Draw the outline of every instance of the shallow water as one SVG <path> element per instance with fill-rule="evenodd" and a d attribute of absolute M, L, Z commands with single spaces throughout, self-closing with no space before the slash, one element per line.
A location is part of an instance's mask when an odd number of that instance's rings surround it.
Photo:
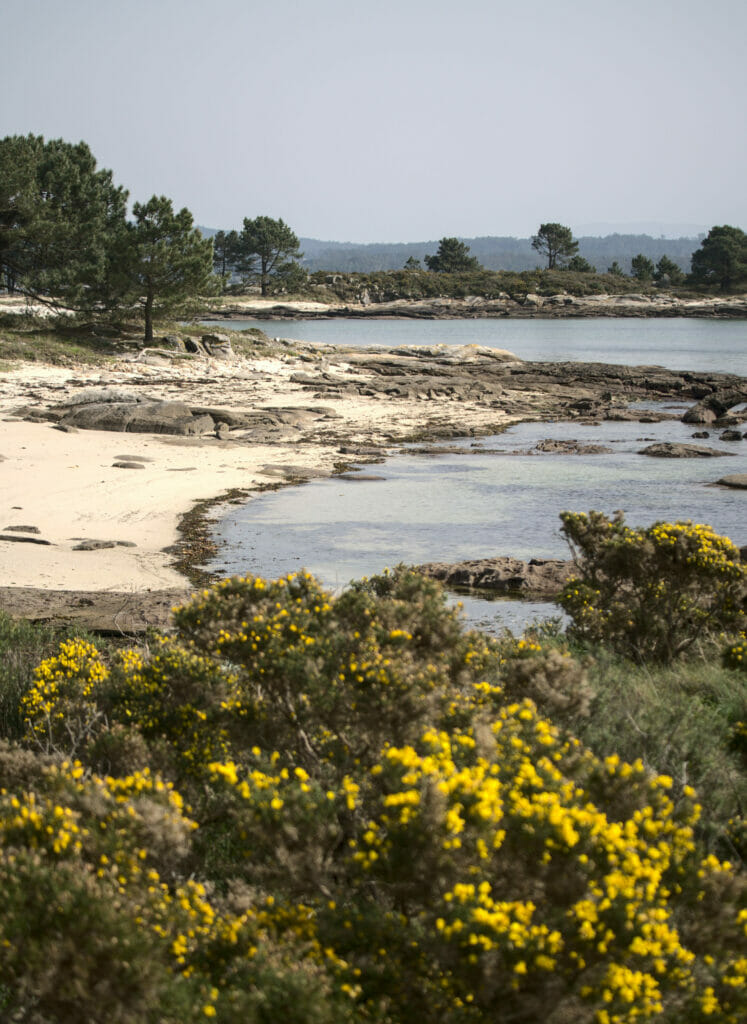
<path fill-rule="evenodd" d="M 463 320 L 376 320 L 335 318 L 329 320 L 267 321 L 255 320 L 205 321 L 206 326 L 228 329 L 260 328 L 268 334 L 289 339 L 343 345 L 454 345 L 475 344 L 495 348 L 506 348 L 524 360 L 604 362 L 631 365 L 658 365 L 671 369 L 728 372 L 747 376 L 747 320 L 722 320 L 691 318 L 668 318 L 514 319 L 508 318 Z"/>
<path fill-rule="evenodd" d="M 304 567 L 333 589 L 397 563 L 449 562 L 507 554 L 518 558 L 569 556 L 559 530 L 559 512 L 624 509 L 630 525 L 647 525 L 658 519 L 688 519 L 707 523 L 739 544 L 747 543 L 747 492 L 711 486 L 722 475 L 747 472 L 747 442 L 720 442 L 715 434 L 705 444 L 735 454 L 719 459 L 654 459 L 637 453 L 654 440 L 690 441 L 693 428 L 675 420 L 654 424 L 608 422 L 594 427 L 565 422 L 519 424 L 499 436 L 458 442 L 466 454 L 395 456 L 374 469 L 385 480 L 353 482 L 332 478 L 253 497 L 245 505 L 232 507 L 213 532 L 221 553 L 211 567 L 229 574 L 250 572 L 272 577 Z M 504 625 L 519 632 L 530 619 L 559 613 L 555 605 L 462 598 L 469 621 L 495 630 Z M 508 455 L 513 449 L 530 449 L 544 437 L 608 445 L 613 454 L 583 455 Z M 665 410 L 681 413 L 682 408 L 668 405 Z"/>

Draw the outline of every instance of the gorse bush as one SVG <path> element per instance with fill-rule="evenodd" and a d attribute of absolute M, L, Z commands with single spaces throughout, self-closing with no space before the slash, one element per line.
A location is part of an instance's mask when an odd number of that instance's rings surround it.
<path fill-rule="evenodd" d="M 585 671 L 562 652 L 533 641 L 494 641 L 465 630 L 435 584 L 401 568 L 331 597 L 306 573 L 269 583 L 253 577 L 223 581 L 174 613 L 175 633 L 143 653 L 127 652 L 104 665 L 89 646 L 67 647 L 41 665 L 23 705 L 28 750 L 0 749 L 0 877 L 5 905 L 0 920 L 0 1007 L 9 1020 L 171 1021 L 408 1022 L 417 1017 L 454 1024 L 501 1020 L 531 1024 L 627 1024 L 639 1021 L 739 1023 L 747 1012 L 747 906 L 744 880 L 730 864 L 702 851 L 695 832 L 700 811 L 693 790 L 613 755 L 600 759 L 542 715 L 527 691 L 548 707 L 588 710 Z"/>
<path fill-rule="evenodd" d="M 740 561 L 738 549 L 730 540 L 715 533 L 709 526 L 687 522 L 658 522 L 647 528 L 629 528 L 620 512 L 611 519 L 596 511 L 587 514 L 561 513 L 562 532 L 570 544 L 580 574 L 567 582 L 558 602 L 572 618 L 571 634 L 584 641 L 603 644 L 617 653 L 642 661 L 670 662 L 698 640 L 722 631 L 735 632 L 745 627 L 744 603 L 747 592 L 747 569 Z"/>

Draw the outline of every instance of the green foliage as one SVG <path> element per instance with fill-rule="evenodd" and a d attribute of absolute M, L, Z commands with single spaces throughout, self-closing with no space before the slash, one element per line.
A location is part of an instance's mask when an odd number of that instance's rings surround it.
<path fill-rule="evenodd" d="M 36 667 L 58 649 L 60 643 L 72 638 L 69 629 L 62 630 L 46 624 L 34 624 L 22 619 L 15 619 L 0 611 L 0 739 L 19 739 L 23 732 L 23 717 L 21 709 L 21 700 L 31 686 Z"/>
<path fill-rule="evenodd" d="M 238 232 L 234 230 L 227 232 L 220 230 L 212 237 L 213 247 L 213 264 L 214 272 L 220 277 L 223 292 L 233 273 L 237 270 L 240 257 Z"/>
<path fill-rule="evenodd" d="M 696 281 L 708 284 L 717 284 L 723 289 L 727 289 L 747 278 L 747 234 L 739 228 L 728 225 L 712 227 L 698 250 L 692 254 L 691 264 L 693 277 Z"/>
<path fill-rule="evenodd" d="M 596 268 L 589 263 L 585 258 L 579 255 L 576 255 L 572 257 L 562 269 L 572 272 L 581 273 L 596 273 Z"/>
<path fill-rule="evenodd" d="M 86 143 L 69 144 L 60 139 L 45 142 L 43 137 L 31 136 L 10 136 L 0 140 L 0 272 L 9 288 L 76 310 L 99 311 L 109 309 L 114 296 L 112 287 L 116 244 L 124 232 L 127 192 L 113 184 L 111 171 L 97 170 L 95 159 Z"/>
<path fill-rule="evenodd" d="M 281 219 L 275 220 L 266 216 L 260 216 L 254 219 L 244 218 L 243 228 L 238 240 L 239 268 L 242 274 L 249 280 L 259 280 L 262 295 L 266 296 L 274 287 L 285 288 L 285 281 L 291 279 L 295 285 L 299 282 L 299 269 L 296 262 L 302 257 L 297 236 Z"/>
<path fill-rule="evenodd" d="M 548 259 L 548 269 L 553 269 L 557 266 L 561 266 L 577 254 L 579 244 L 573 237 L 571 229 L 558 223 L 553 222 L 541 224 L 536 235 L 532 237 L 532 247 Z"/>
<path fill-rule="evenodd" d="M 392 301 L 400 298 L 423 299 L 439 297 L 457 298 L 480 296 L 489 299 L 510 298 L 522 302 L 528 292 L 548 296 L 563 292 L 579 296 L 625 291 L 630 286 L 627 279 L 589 273 L 575 273 L 567 269 L 543 270 L 519 274 L 506 271 L 493 271 L 482 268 L 458 273 L 435 273 L 414 269 L 364 274 L 329 275 L 321 272 L 311 275 L 310 281 L 315 293 L 342 301 L 357 302 L 365 292 L 371 301 L 378 302 Z"/>
<path fill-rule="evenodd" d="M 437 253 L 433 255 L 425 255 L 425 261 L 428 271 L 442 273 L 456 273 L 479 269 L 479 264 L 476 258 L 469 256 L 469 246 L 455 237 L 445 237 L 440 240 Z"/>
<path fill-rule="evenodd" d="M 637 254 L 631 261 L 631 273 L 634 278 L 640 281 L 645 282 L 652 280 L 655 272 L 655 267 L 653 261 L 642 254 Z"/>
<path fill-rule="evenodd" d="M 495 642 L 465 630 L 436 585 L 401 567 L 331 598 L 307 573 L 269 583 L 253 577 L 223 581 L 175 612 L 175 632 L 143 653 L 126 652 L 105 668 L 86 645 L 68 646 L 40 666 L 23 706 L 29 745 L 69 719 L 86 725 L 54 733 L 55 757 L 0 747 L 0 882 L 5 900 L 0 922 L 0 990 L 8 1019 L 200 1020 L 405 1023 L 417 1017 L 457 1024 L 512 1020 L 533 1024 L 609 1024 L 647 1019 L 738 1024 L 747 1010 L 747 916 L 744 881 L 730 866 L 701 851 L 694 832 L 699 814 L 692 789 L 611 754 L 601 760 L 542 715 L 527 694 L 571 717 L 584 717 L 590 696 L 586 672 L 562 649 L 531 640 Z M 76 739 L 80 762 L 61 760 L 66 736 Z"/>
<path fill-rule="evenodd" d="M 741 630 L 746 618 L 742 607 L 747 581 L 747 572 L 733 543 L 702 524 L 658 522 L 647 528 L 634 529 L 627 526 L 621 512 L 612 519 L 593 511 L 587 514 L 563 513 L 561 531 L 571 546 L 580 576 L 567 581 L 558 602 L 572 618 L 572 635 L 586 642 L 603 644 L 616 652 L 640 661 L 670 662 L 698 640 L 723 630 Z"/>
<path fill-rule="evenodd" d="M 616 755 L 630 763 L 640 759 L 649 772 L 672 776 L 676 793 L 688 784 L 697 791 L 703 808 L 696 833 L 710 851 L 747 865 L 747 833 L 743 814 L 747 803 L 747 729 L 742 753 L 735 739 L 740 722 L 747 720 L 747 678 L 719 665 L 712 644 L 700 655 L 692 655 L 667 667 L 650 663 L 640 666 L 597 646 L 586 667 L 587 687 L 591 695 L 591 714 L 572 720 L 573 732 L 601 758 Z"/>
<path fill-rule="evenodd" d="M 616 260 L 608 267 L 607 273 L 611 275 L 621 277 L 626 276 L 622 268 Z"/>
<path fill-rule="evenodd" d="M 171 200 L 163 196 L 153 196 L 146 204 L 135 203 L 133 210 L 134 221 L 130 224 L 120 250 L 118 268 L 123 297 L 141 308 L 144 324 L 144 340 L 149 343 L 153 338 L 153 321 L 156 316 L 164 316 L 185 308 L 190 299 L 210 294 L 213 288 L 212 274 L 213 256 L 212 242 L 194 228 L 192 215 L 185 207 L 175 214 Z"/>
<path fill-rule="evenodd" d="M 725 667 L 747 674 L 747 639 L 743 632 L 742 635 L 725 649 L 722 655 L 722 660 Z"/>
<path fill-rule="evenodd" d="M 660 284 L 667 284 L 678 285 L 683 283 L 685 279 L 685 274 L 675 262 L 664 255 L 659 260 L 653 275 L 653 279 Z"/>

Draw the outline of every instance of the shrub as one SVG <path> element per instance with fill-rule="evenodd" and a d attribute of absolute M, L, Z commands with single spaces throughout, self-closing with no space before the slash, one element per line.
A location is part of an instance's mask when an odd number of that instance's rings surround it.
<path fill-rule="evenodd" d="M 686 522 L 669 523 L 657 522 L 647 528 L 628 528 L 621 512 L 611 519 L 596 511 L 587 514 L 561 513 L 562 532 L 569 542 L 580 574 L 567 582 L 557 603 L 572 617 L 571 634 L 584 642 L 601 643 L 620 654 L 642 661 L 670 662 L 698 640 L 718 632 L 740 630 L 745 622 L 743 604 L 747 579 L 747 570 L 740 562 L 738 549 L 726 538 L 718 535 L 708 526 Z"/>
<path fill-rule="evenodd" d="M 124 655 L 97 671 L 95 652 L 67 652 L 39 673 L 29 710 L 49 704 L 37 720 L 53 726 L 68 699 L 74 716 L 91 704 L 101 713 L 81 744 L 81 761 L 0 750 L 0 884 L 6 897 L 0 919 L 0 984 L 8 1019 L 408 1022 L 417 1016 L 447 1024 L 493 1021 L 627 1024 L 631 1020 L 739 1022 L 747 1011 L 747 920 L 744 881 L 728 864 L 699 849 L 694 830 L 700 812 L 690 788 L 675 789 L 667 775 L 652 775 L 641 762 L 598 758 L 543 717 L 521 690 L 583 710 L 585 681 L 569 659 L 536 643 L 499 644 L 465 630 L 446 606 L 440 588 L 405 569 L 359 583 L 336 599 L 325 593 L 308 574 L 293 574 L 271 583 L 251 577 L 228 580 L 201 594 L 175 614 L 176 632 L 145 655 Z M 92 769 L 104 749 L 138 751 L 154 763 L 118 778 Z M 29 740 L 38 749 L 35 711 L 28 711 Z M 114 729 L 129 730 L 129 742 L 104 740 Z"/>
<path fill-rule="evenodd" d="M 743 632 L 740 637 L 723 651 L 722 657 L 722 661 L 725 667 L 739 671 L 743 673 L 747 673 L 747 635 Z"/>
<path fill-rule="evenodd" d="M 37 624 L 14 618 L 0 612 L 0 738 L 17 739 L 23 734 L 24 727 L 20 701 L 31 685 L 35 670 L 42 660 L 58 650 L 61 640 L 72 638 L 68 629 L 61 630 L 49 624 Z"/>

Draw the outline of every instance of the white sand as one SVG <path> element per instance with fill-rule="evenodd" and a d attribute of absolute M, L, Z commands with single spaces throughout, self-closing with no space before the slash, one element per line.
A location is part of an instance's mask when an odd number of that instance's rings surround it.
<path fill-rule="evenodd" d="M 36 526 L 49 545 L 0 541 L 0 585 L 67 590 L 152 590 L 186 586 L 186 580 L 172 566 L 175 557 L 163 550 L 178 541 L 178 520 L 198 500 L 216 497 L 236 488 L 253 488 L 279 479 L 277 469 L 264 471 L 265 465 L 303 467 L 331 473 L 340 458 L 339 443 L 366 442 L 394 431 L 404 434 L 425 421 L 422 403 L 353 397 L 332 399 L 336 419 L 325 421 L 321 414 L 332 407 L 331 399 L 319 398 L 289 380 L 291 373 L 309 370 L 308 354 L 303 361 L 290 353 L 277 358 L 227 363 L 204 359 L 154 366 L 122 361 L 111 369 L 59 368 L 27 364 L 0 375 L 0 533 L 15 525 Z M 319 440 L 304 443 L 252 444 L 246 439 L 221 441 L 212 436 L 197 440 L 160 435 L 94 431 L 62 432 L 49 422 L 10 421 L 19 406 L 48 407 L 85 385 L 124 387 L 135 385 L 149 397 L 231 408 L 312 407 L 320 409 Z M 120 546 L 91 551 L 73 551 L 80 539 L 132 542 L 136 547 Z M 143 469 L 123 469 L 112 466 L 121 456 L 145 456 Z M 330 355 L 335 373 L 357 372 Z M 461 404 L 460 418 L 469 411 Z"/>

